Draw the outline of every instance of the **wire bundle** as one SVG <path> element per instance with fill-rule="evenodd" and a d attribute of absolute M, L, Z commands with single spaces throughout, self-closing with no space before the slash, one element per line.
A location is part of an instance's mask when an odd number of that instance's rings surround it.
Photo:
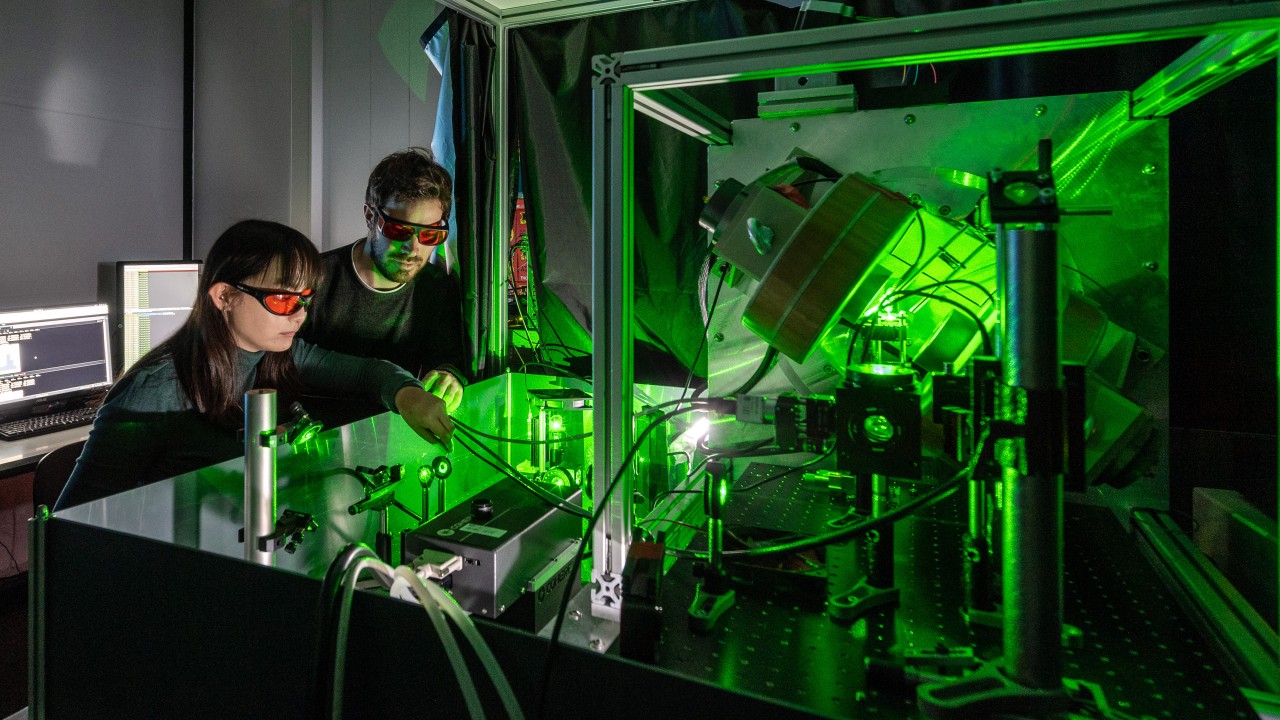
<path fill-rule="evenodd" d="M 380 582 L 398 596 L 412 595 L 424 609 L 440 640 L 472 719 L 486 717 L 477 688 L 462 651 L 445 618 L 452 621 L 480 661 L 502 702 L 509 717 L 523 720 L 524 715 L 509 683 L 497 661 L 470 619 L 447 593 L 433 583 L 424 581 L 406 566 L 393 567 L 383 562 L 367 546 L 352 544 L 345 548 L 330 566 L 323 581 L 320 608 L 321 622 L 317 645 L 316 690 L 313 696 L 314 718 L 338 718 L 343 716 L 343 686 L 345 674 L 345 657 L 349 634 L 350 613 L 356 584 L 363 571 L 371 570 Z"/>
<path fill-rule="evenodd" d="M 525 444 L 546 444 L 586 438 L 590 433 L 558 439 L 538 441 L 512 439 L 481 432 L 454 418 L 455 437 L 461 446 L 477 458 L 554 508 L 585 519 L 591 516 L 587 510 L 566 502 L 526 477 L 489 446 L 481 441 L 481 437 L 495 439 L 503 442 Z"/>

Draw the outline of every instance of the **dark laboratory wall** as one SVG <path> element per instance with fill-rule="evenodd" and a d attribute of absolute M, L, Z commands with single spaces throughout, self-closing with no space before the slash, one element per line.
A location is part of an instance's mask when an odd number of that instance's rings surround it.
<path fill-rule="evenodd" d="M 1274 519 L 1277 511 L 1277 296 L 1276 273 L 1277 243 L 1277 67 L 1272 60 L 1173 114 L 1170 126 L 1171 177 L 1170 304 L 1170 425 L 1171 505 L 1189 514 L 1192 488 L 1199 486 L 1233 488 Z"/>
<path fill-rule="evenodd" d="M 184 17 L 183 3 L 170 0 L 50 0 L 46 2 L 5 2 L 0 28 L 0 308 L 52 305 L 97 301 L 97 263 L 125 259 L 182 258 L 183 246 L 182 182 Z"/>
<path fill-rule="evenodd" d="M 1277 179 L 1277 68 L 1272 60 L 1174 112 L 1169 118 L 1170 156 L 1169 326 L 1169 504 L 1182 518 L 1191 516 L 1194 487 L 1234 489 L 1272 518 L 1277 515 Z M 952 102 L 1136 88 L 1193 44 L 1192 39 L 952 64 L 940 70 Z"/>
<path fill-rule="evenodd" d="M 1170 156 L 1169 326 L 1169 504 L 1182 518 L 1191 516 L 1194 487 L 1234 489 L 1269 516 L 1277 514 L 1277 185 L 1276 64 L 1272 60 L 1174 112 L 1169 118 Z M 1135 89 L 1195 41 L 1182 40 L 985 61 L 949 69 L 951 101 L 1064 94 L 1112 89 Z"/>

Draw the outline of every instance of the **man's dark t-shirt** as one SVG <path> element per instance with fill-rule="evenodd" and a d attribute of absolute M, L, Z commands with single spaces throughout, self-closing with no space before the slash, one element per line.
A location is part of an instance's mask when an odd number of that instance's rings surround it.
<path fill-rule="evenodd" d="M 428 263 L 412 281 L 390 291 L 372 290 L 360 280 L 353 267 L 354 244 L 322 253 L 323 275 L 300 336 L 315 345 L 352 355 L 389 360 L 420 378 L 433 369 L 448 370 L 465 382 L 465 344 L 462 319 L 461 295 L 457 281 L 441 267 Z"/>

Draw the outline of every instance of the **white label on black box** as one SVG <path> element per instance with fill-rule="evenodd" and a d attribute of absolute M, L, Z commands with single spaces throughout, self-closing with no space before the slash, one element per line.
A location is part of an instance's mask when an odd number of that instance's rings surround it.
<path fill-rule="evenodd" d="M 461 532 L 466 532 L 479 534 L 495 538 L 499 538 L 507 534 L 507 530 L 472 523 L 468 523 L 457 529 Z"/>

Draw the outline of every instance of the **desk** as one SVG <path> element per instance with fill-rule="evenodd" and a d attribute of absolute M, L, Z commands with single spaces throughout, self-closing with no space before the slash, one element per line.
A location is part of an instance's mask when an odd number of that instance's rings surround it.
<path fill-rule="evenodd" d="M 0 441 L 0 475 L 7 475 L 26 470 L 31 470 L 45 454 L 64 445 L 87 439 L 91 425 L 85 425 L 13 441 Z"/>

